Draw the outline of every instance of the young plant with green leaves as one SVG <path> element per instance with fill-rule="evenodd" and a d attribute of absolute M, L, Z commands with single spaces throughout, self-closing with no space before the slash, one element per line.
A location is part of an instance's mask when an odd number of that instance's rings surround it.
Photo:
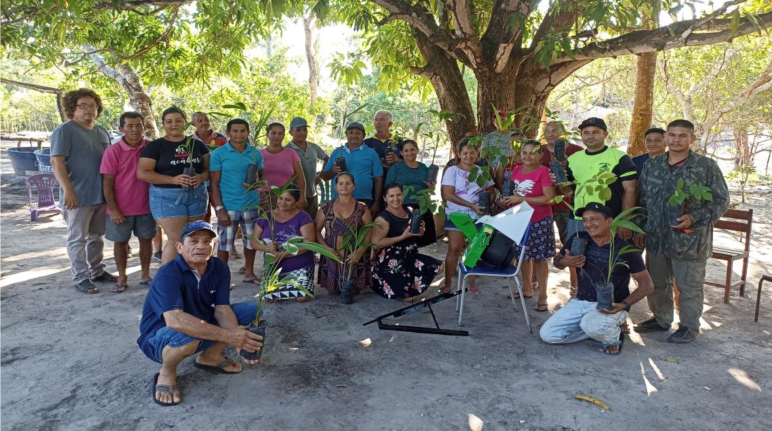
<path fill-rule="evenodd" d="M 373 246 L 372 242 L 367 242 L 371 229 L 375 227 L 381 228 L 376 222 L 371 222 L 361 226 L 348 227 L 348 232 L 343 236 L 341 247 L 336 250 L 341 259 L 335 260 L 342 264 L 341 278 L 339 281 L 339 285 L 351 280 L 354 268 L 368 248 Z M 343 220 L 339 221 L 345 225 Z"/>
<path fill-rule="evenodd" d="M 713 201 L 713 197 L 709 187 L 696 184 L 690 184 L 687 190 L 683 179 L 678 179 L 673 195 L 669 196 L 668 203 L 673 207 L 680 207 L 685 201 L 691 197 L 697 201 L 701 201 L 703 200 L 711 202 Z"/>

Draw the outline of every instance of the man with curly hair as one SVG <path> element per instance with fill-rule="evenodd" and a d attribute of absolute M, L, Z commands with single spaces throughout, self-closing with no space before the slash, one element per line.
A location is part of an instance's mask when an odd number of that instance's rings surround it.
<path fill-rule="evenodd" d="M 102 100 L 93 90 L 82 88 L 65 94 L 63 102 L 65 113 L 70 120 L 57 127 L 51 135 L 51 161 L 55 176 L 60 185 L 60 202 L 68 229 L 67 238 L 67 249 L 76 290 L 92 295 L 99 292 L 93 281 L 116 283 L 118 278 L 105 271 L 103 260 L 104 236 L 106 225 L 105 206 L 100 169 L 103 154 L 111 142 L 107 130 L 95 123 L 103 110 Z"/>

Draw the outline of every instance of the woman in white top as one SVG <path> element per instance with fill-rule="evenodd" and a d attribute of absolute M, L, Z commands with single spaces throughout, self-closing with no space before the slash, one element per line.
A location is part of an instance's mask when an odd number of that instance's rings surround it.
<path fill-rule="evenodd" d="M 449 217 L 452 213 L 464 213 L 475 219 L 483 215 L 484 207 L 478 206 L 481 193 L 490 193 L 490 203 L 495 199 L 493 181 L 486 181 L 483 187 L 479 186 L 476 181 L 469 181 L 468 177 L 478 158 L 478 149 L 470 144 L 469 138 L 464 138 L 457 145 L 456 150 L 459 160 L 458 164 L 448 168 L 442 178 L 442 194 L 447 202 L 446 211 L 445 230 L 447 234 L 449 246 L 445 263 L 445 285 L 441 292 L 450 292 L 453 275 L 455 274 L 459 258 L 463 251 L 465 243 L 465 236 L 452 222 Z M 474 277 L 469 277 L 469 289 L 471 293 L 476 294 L 480 291 L 475 284 Z"/>

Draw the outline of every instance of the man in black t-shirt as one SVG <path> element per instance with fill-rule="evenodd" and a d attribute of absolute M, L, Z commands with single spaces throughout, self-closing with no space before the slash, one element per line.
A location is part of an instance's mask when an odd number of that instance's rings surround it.
<path fill-rule="evenodd" d="M 540 335 L 543 341 L 553 344 L 571 343 L 591 338 L 601 342 L 606 353 L 611 354 L 618 354 L 621 348 L 622 340 L 620 326 L 625 322 L 631 305 L 641 300 L 653 291 L 653 284 L 639 251 L 618 254 L 628 243 L 611 235 L 612 212 L 609 208 L 598 203 L 591 203 L 576 212 L 582 218 L 586 232 L 579 233 L 577 237 L 589 240 L 584 255 L 572 256 L 569 250 L 577 236 L 571 236 L 554 260 L 555 267 L 562 270 L 567 267 L 578 268 L 578 290 L 576 298 L 571 299 L 566 305 L 555 313 L 541 328 Z M 614 242 L 614 253 L 617 264 L 613 269 L 610 280 L 614 289 L 614 298 L 611 310 L 597 310 L 597 299 L 595 284 L 605 285 L 608 272 L 612 238 Z M 630 294 L 629 287 L 630 276 L 638 283 L 638 288 Z"/>

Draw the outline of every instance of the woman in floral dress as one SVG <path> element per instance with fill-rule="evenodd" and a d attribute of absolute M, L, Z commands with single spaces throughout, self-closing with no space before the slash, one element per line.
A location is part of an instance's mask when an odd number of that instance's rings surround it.
<path fill-rule="evenodd" d="M 342 172 L 335 177 L 334 186 L 338 194 L 338 198 L 323 205 L 318 211 L 315 222 L 316 242 L 344 259 L 343 239 L 351 229 L 360 228 L 372 221 L 371 213 L 365 204 L 354 199 L 352 195 L 355 188 L 354 178 L 350 173 Z M 340 293 L 340 286 L 345 279 L 344 266 L 321 255 L 319 267 L 319 285 L 333 294 Z M 361 247 L 346 258 L 354 264 L 351 279 L 354 283 L 354 292 L 359 293 L 370 285 L 371 270 L 362 257 L 369 248 Z M 365 243 L 370 242 L 366 238 Z"/>
<path fill-rule="evenodd" d="M 432 281 L 440 271 L 441 261 L 429 256 L 418 253 L 418 239 L 425 234 L 425 225 L 422 221 L 420 233 L 416 234 L 410 234 L 410 223 L 411 213 L 407 212 L 403 206 L 404 200 L 401 186 L 397 184 L 388 184 L 384 191 L 384 199 L 386 203 L 386 208 L 375 220 L 379 227 L 372 229 L 372 243 L 379 248 L 371 287 L 375 292 L 388 299 L 398 299 L 408 301 L 413 297 L 421 294 L 428 289 Z"/>

